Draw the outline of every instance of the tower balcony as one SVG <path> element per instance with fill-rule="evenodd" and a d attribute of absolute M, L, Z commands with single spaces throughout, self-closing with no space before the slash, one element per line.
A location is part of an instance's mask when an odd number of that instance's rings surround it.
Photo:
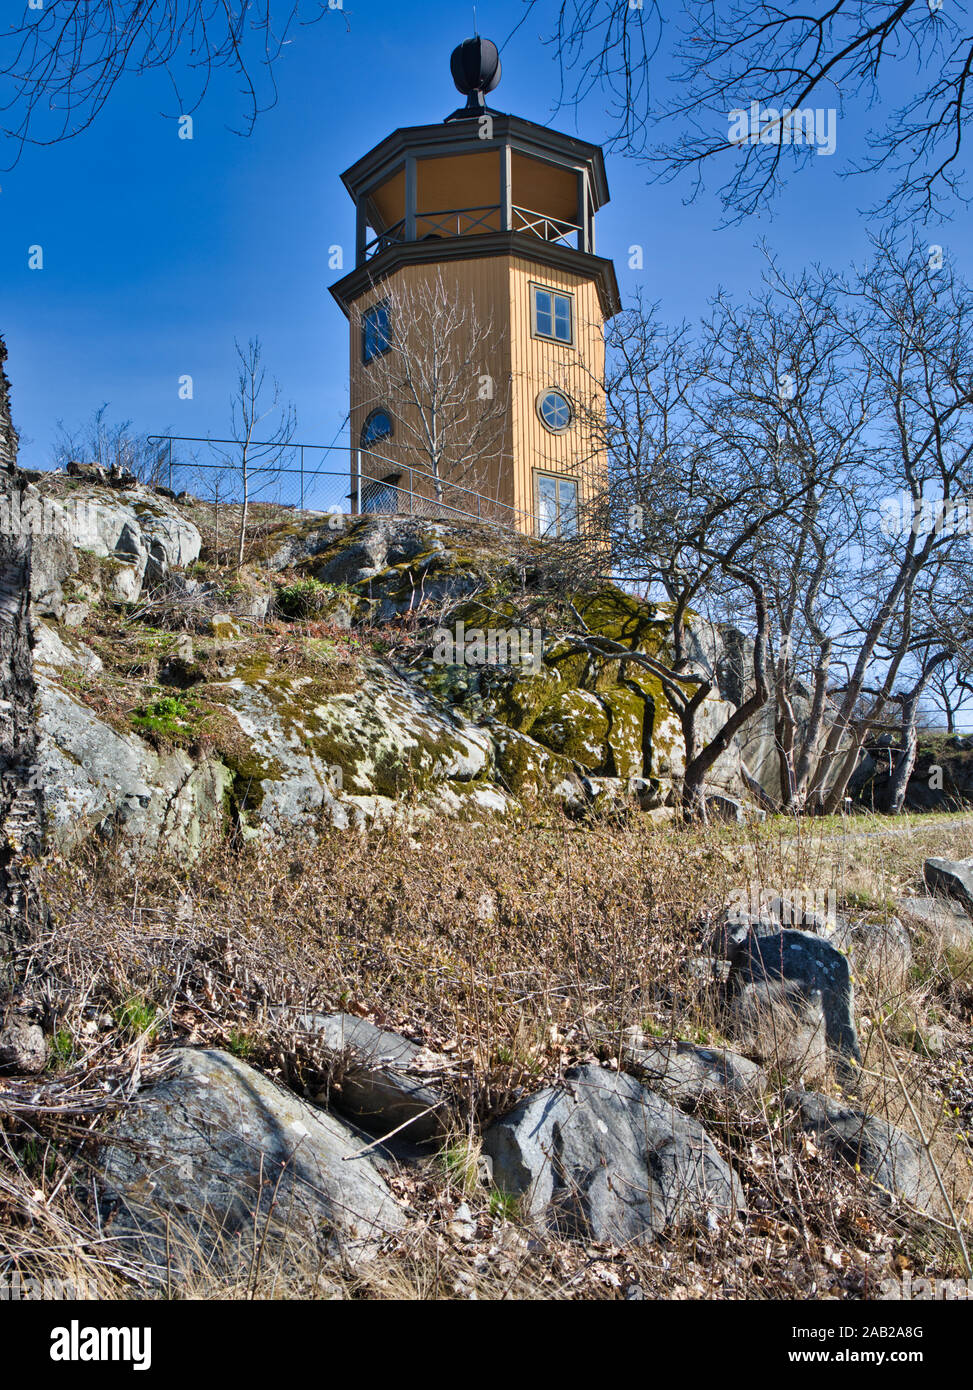
<path fill-rule="evenodd" d="M 478 114 L 457 113 L 441 124 L 396 130 L 341 176 L 356 206 L 356 268 L 392 248 L 425 242 L 511 233 L 592 256 L 595 249 L 595 214 L 609 196 L 601 148 L 514 116 L 485 110 Z"/>
<path fill-rule="evenodd" d="M 445 238 L 472 236 L 505 231 L 522 232 L 546 242 L 586 251 L 584 228 L 581 224 L 511 203 L 506 219 L 504 206 L 498 203 L 481 207 L 443 209 L 425 213 L 416 213 L 411 237 L 406 217 L 368 239 L 363 248 L 362 260 L 367 260 L 393 246 L 412 241 L 439 240 Z"/>

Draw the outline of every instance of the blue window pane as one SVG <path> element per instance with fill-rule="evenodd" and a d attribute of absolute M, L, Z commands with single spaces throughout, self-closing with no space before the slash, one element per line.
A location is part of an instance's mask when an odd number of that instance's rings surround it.
<path fill-rule="evenodd" d="M 557 482 L 555 478 L 541 476 L 538 480 L 538 520 L 539 532 L 541 536 L 555 535 L 557 528 Z"/>
<path fill-rule="evenodd" d="M 543 336 L 553 336 L 553 324 L 552 295 L 546 291 L 535 290 L 536 331 Z"/>
<path fill-rule="evenodd" d="M 363 358 L 366 363 L 389 349 L 390 341 L 388 305 L 382 304 L 367 310 L 363 316 Z"/>
<path fill-rule="evenodd" d="M 571 408 L 565 396 L 557 391 L 549 391 L 542 396 L 539 405 L 539 409 L 543 422 L 552 430 L 559 431 L 567 428 L 571 420 Z"/>
<path fill-rule="evenodd" d="M 362 447 L 367 447 L 371 444 L 392 434 L 392 424 L 391 419 L 385 411 L 376 411 L 368 419 L 363 427 L 360 442 Z"/>
<path fill-rule="evenodd" d="M 577 532 L 577 488 L 574 482 L 559 480 L 558 496 L 559 506 L 559 534 L 563 536 L 574 536 Z"/>
<path fill-rule="evenodd" d="M 570 296 L 540 289 L 535 287 L 533 291 L 534 299 L 534 330 L 537 335 L 547 337 L 560 342 L 571 343 L 573 339 L 572 330 L 572 302 Z"/>
<path fill-rule="evenodd" d="M 537 477 L 537 529 L 540 537 L 572 537 L 578 535 L 577 484 L 574 480 L 542 475 Z"/>

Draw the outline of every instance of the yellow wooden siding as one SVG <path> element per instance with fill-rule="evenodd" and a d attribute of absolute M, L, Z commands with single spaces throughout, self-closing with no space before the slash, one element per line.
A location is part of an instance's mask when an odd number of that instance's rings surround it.
<path fill-rule="evenodd" d="M 514 204 L 573 224 L 577 222 L 578 202 L 578 178 L 574 171 L 514 151 L 511 158 L 512 200 Z"/>
<path fill-rule="evenodd" d="M 509 381 L 509 408 L 500 443 L 501 456 L 477 489 L 524 514 L 533 514 L 535 469 L 578 478 L 583 502 L 604 478 L 604 459 L 592 460 L 588 413 L 600 403 L 604 364 L 603 324 L 595 282 L 588 277 L 550 269 L 524 258 L 496 256 L 445 263 L 402 267 L 360 297 L 351 318 L 350 421 L 353 451 L 368 413 L 384 404 L 375 391 L 374 374 L 361 361 L 360 313 L 389 294 L 399 283 L 412 293 L 441 277 L 465 301 L 483 307 L 482 320 L 490 319 L 495 333 L 492 353 L 485 353 L 480 372 L 492 375 L 500 392 Z M 574 294 L 574 347 L 532 337 L 531 283 Z M 565 392 L 576 412 L 568 431 L 553 435 L 540 421 L 535 404 L 540 391 L 554 387 Z M 396 436 L 375 447 L 398 465 L 422 468 L 422 462 L 402 440 L 401 428 Z"/>
<path fill-rule="evenodd" d="M 480 315 L 481 323 L 490 325 L 490 340 L 479 359 L 475 357 L 476 374 L 492 376 L 499 396 L 509 392 L 509 301 L 504 258 L 484 258 L 463 262 L 402 267 L 359 298 L 351 322 L 350 367 L 350 424 L 352 445 L 356 447 L 365 421 L 372 410 L 388 404 L 374 385 L 380 374 L 361 362 L 360 313 L 401 287 L 405 294 L 421 294 L 423 287 L 431 285 L 441 276 L 444 285 L 455 292 L 461 302 L 484 307 Z M 479 491 L 508 507 L 514 504 L 510 460 L 512 447 L 509 414 L 498 433 L 496 462 L 484 468 L 477 484 L 471 479 L 456 478 L 459 485 Z M 392 439 L 376 444 L 376 451 L 400 465 L 423 470 L 423 460 L 405 439 L 401 424 Z M 431 484 L 421 490 L 431 496 Z M 470 388 L 475 392 L 478 382 L 473 380 Z"/>
<path fill-rule="evenodd" d="M 417 215 L 452 209 L 463 209 L 500 204 L 500 158 L 498 149 L 485 149 L 474 153 L 417 160 Z M 494 228 L 499 230 L 499 217 Z"/>
<path fill-rule="evenodd" d="M 605 475 L 604 458 L 594 458 L 590 417 L 603 401 L 604 346 L 603 323 L 595 281 L 518 258 L 511 261 L 509 279 L 511 303 L 513 464 L 516 505 L 525 510 L 534 510 L 533 483 L 535 470 L 578 478 L 582 500 L 590 496 Z M 532 284 L 573 294 L 574 347 L 532 336 Z M 537 398 L 544 390 L 558 388 L 569 398 L 574 412 L 571 426 L 562 433 L 553 433 L 544 426 L 537 412 Z"/>

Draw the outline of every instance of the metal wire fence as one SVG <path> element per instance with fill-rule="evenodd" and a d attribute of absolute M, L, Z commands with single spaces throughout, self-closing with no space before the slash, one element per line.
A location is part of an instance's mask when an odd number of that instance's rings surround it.
<path fill-rule="evenodd" d="M 356 450 L 352 456 L 347 445 L 249 443 L 245 466 L 239 441 L 195 437 L 151 436 L 148 442 L 158 449 L 156 479 L 177 493 L 186 492 L 217 504 L 238 505 L 245 501 L 327 513 L 404 515 L 431 518 L 474 520 L 527 534 L 567 535 L 578 520 L 567 515 L 544 518 L 541 525 L 535 515 L 445 479 L 433 481 L 431 475 L 371 450 Z"/>

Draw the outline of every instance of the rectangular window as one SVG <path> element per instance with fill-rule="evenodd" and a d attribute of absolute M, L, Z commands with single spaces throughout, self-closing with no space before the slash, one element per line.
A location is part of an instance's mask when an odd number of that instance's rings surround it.
<path fill-rule="evenodd" d="M 362 360 L 366 364 L 389 349 L 390 343 L 389 307 L 387 302 L 383 301 L 366 310 L 362 316 Z"/>
<path fill-rule="evenodd" d="M 557 292 L 534 285 L 532 289 L 532 319 L 534 335 L 569 345 L 573 343 L 573 296 Z"/>
<path fill-rule="evenodd" d="M 536 503 L 538 535 L 542 537 L 559 538 L 576 536 L 578 527 L 577 482 L 573 479 L 544 474 L 536 474 Z"/>

